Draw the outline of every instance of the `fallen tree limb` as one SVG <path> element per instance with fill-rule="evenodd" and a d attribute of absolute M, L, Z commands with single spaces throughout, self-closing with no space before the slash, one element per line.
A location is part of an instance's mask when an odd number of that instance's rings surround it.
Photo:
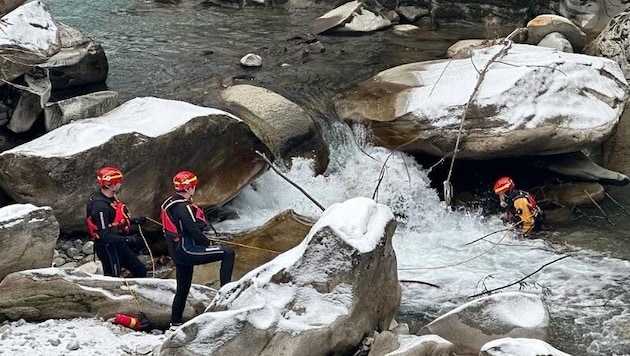
<path fill-rule="evenodd" d="M 468 297 L 471 298 L 475 298 L 480 296 L 487 295 L 500 290 L 513 286 L 522 282 L 526 279 L 537 273 L 546 267 L 554 263 L 564 259 L 568 257 L 570 257 L 570 255 L 565 255 L 543 265 L 533 272 L 514 282 L 508 284 L 504 286 L 485 291 L 481 293 L 475 294 Z"/>
<path fill-rule="evenodd" d="M 325 210 L 325 207 L 318 202 L 311 196 L 302 188 L 298 185 L 292 181 L 276 168 L 270 160 L 262 153 L 258 151 L 255 151 L 258 155 L 262 157 L 277 174 L 301 192 L 310 200 L 323 211 Z"/>

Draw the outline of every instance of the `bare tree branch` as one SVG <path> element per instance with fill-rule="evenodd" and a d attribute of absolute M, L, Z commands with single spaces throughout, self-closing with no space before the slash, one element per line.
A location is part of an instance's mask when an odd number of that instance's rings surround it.
<path fill-rule="evenodd" d="M 604 217 L 610 224 L 614 226 L 615 224 L 610 220 L 608 216 L 601 207 L 591 196 L 586 190 L 582 190 L 585 194 L 591 201 L 600 211 Z"/>
<path fill-rule="evenodd" d="M 255 151 L 258 155 L 262 157 L 277 174 L 301 192 L 310 200 L 316 205 L 323 211 L 325 210 L 325 207 L 318 202 L 311 196 L 302 188 L 298 185 L 292 181 L 276 168 L 270 160 L 262 153 L 258 151 Z"/>
<path fill-rule="evenodd" d="M 523 281 L 550 265 L 571 256 L 569 255 L 565 255 L 543 265 L 533 272 L 516 281 L 500 287 L 484 291 L 484 292 L 476 294 L 469 296 L 469 298 L 474 298 L 488 294 L 519 284 L 523 283 Z"/>

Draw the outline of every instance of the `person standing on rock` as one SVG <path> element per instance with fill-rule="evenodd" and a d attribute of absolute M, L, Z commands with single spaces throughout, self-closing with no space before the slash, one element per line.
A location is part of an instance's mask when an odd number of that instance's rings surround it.
<path fill-rule="evenodd" d="M 146 277 L 147 268 L 138 258 L 129 246 L 137 244 L 140 240 L 137 235 L 131 234 L 130 229 L 132 224 L 141 224 L 146 222 L 146 217 L 137 217 L 131 218 L 125 204 L 119 200 L 116 196 L 120 189 L 123 181 L 123 173 L 115 167 L 103 167 L 97 171 L 97 182 L 99 190 L 90 197 L 87 204 L 86 222 L 90 236 L 94 239 L 94 249 L 103 266 L 104 276 L 120 277 L 121 268 L 125 268 L 135 277 Z"/>
<path fill-rule="evenodd" d="M 172 328 L 181 325 L 187 297 L 192 283 L 194 265 L 204 264 L 214 262 L 221 261 L 220 274 L 220 285 L 223 286 L 231 281 L 235 255 L 234 251 L 226 246 L 213 245 L 209 239 L 204 235 L 204 231 L 208 226 L 203 210 L 191 201 L 198 183 L 197 175 L 189 171 L 180 171 L 173 178 L 173 185 L 176 193 L 165 200 L 161 206 L 161 219 L 169 253 L 176 266 L 176 293 L 172 302 L 171 323 Z"/>
<path fill-rule="evenodd" d="M 542 224 L 544 220 L 544 211 L 537 204 L 534 198 L 530 193 L 520 190 L 515 189 L 515 185 L 513 181 L 510 177 L 501 177 L 494 183 L 494 192 L 499 198 L 501 207 L 506 208 L 506 221 L 510 223 L 516 228 L 518 228 L 524 237 L 528 237 L 531 232 L 538 231 L 542 228 Z"/>

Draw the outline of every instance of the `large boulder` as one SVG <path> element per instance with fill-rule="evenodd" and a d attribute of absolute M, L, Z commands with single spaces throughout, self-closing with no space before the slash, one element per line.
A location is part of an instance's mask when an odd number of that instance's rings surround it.
<path fill-rule="evenodd" d="M 592 38 L 602 31 L 611 18 L 622 12 L 627 11 L 630 7 L 626 0 L 583 0 L 579 1 L 567 0 L 547 1 L 548 6 L 557 13 L 569 19 L 580 27 L 586 33 L 588 38 Z"/>
<path fill-rule="evenodd" d="M 584 51 L 590 55 L 603 57 L 611 59 L 619 64 L 626 78 L 630 78 L 630 12 L 622 12 L 611 19 L 607 25 L 592 42 L 590 42 Z"/>
<path fill-rule="evenodd" d="M 572 50 L 568 52 L 580 52 L 586 43 L 586 34 L 576 25 L 568 19 L 564 18 L 564 17 L 551 14 L 546 14 L 538 16 L 527 23 L 527 42 L 534 45 L 538 44 L 551 34 L 558 33 L 570 43 Z"/>
<path fill-rule="evenodd" d="M 452 356 L 454 347 L 452 343 L 436 335 L 426 335 L 422 336 L 410 335 L 398 335 L 388 331 L 384 331 L 378 335 L 374 341 L 370 350 L 368 356 L 387 356 L 391 355 L 402 356 Z"/>
<path fill-rule="evenodd" d="M 58 27 L 51 15 L 47 6 L 40 1 L 33 1 L 18 7 L 1 18 L 2 28 L 0 32 L 0 63 L 1 70 L 0 75 L 0 82 L 9 82 L 25 73 L 32 66 L 42 63 L 59 51 L 61 46 L 58 34 Z"/>
<path fill-rule="evenodd" d="M 185 324 L 162 343 L 159 355 L 185 354 L 190 355 L 336 355 L 346 354 L 362 341 L 363 336 L 374 329 L 387 330 L 399 306 L 401 293 L 392 241 L 396 224 L 390 208 L 366 198 L 354 198 L 340 204 L 334 204 L 326 210 L 302 243 L 249 273 L 237 282 L 223 287 L 206 312 Z"/>
<path fill-rule="evenodd" d="M 547 336 L 547 328 L 549 324 L 549 316 L 548 311 L 539 296 L 517 292 L 507 292 L 476 299 L 461 306 L 441 316 L 419 330 L 418 335 L 436 334 L 451 342 L 455 345 L 454 351 L 456 354 L 477 355 L 483 345 L 493 340 L 508 337 L 519 337 L 545 340 Z"/>
<path fill-rule="evenodd" d="M 473 57 L 467 59 L 441 60 L 407 64 L 387 70 L 335 97 L 334 101 L 338 116 L 346 122 L 368 124 L 372 129 L 375 144 L 394 149 L 443 157 L 452 154 L 459 140 L 457 159 L 484 159 L 515 156 L 545 155 L 578 151 L 603 142 L 610 137 L 619 119 L 628 96 L 627 83 L 617 63 L 603 58 L 560 52 L 549 48 L 515 44 L 504 44 L 476 50 Z M 480 73 L 488 64 L 488 69 L 482 77 Z"/>
<path fill-rule="evenodd" d="M 34 140 L 0 154 L 0 185 L 15 201 L 51 206 L 63 230 L 85 229 L 85 203 L 95 188 L 95 172 L 105 165 L 119 166 L 125 176 L 125 183 L 119 197 L 128 204 L 132 214 L 157 217 L 161 202 L 172 192 L 172 176 L 178 171 L 185 169 L 194 171 L 200 179 L 194 200 L 201 206 L 220 205 L 230 200 L 243 188 L 269 167 L 256 151 L 270 154 L 264 145 L 241 120 L 220 110 L 192 105 L 184 102 L 152 98 L 136 98 L 111 111 L 104 116 L 72 122 Z"/>
<path fill-rule="evenodd" d="M 309 26 L 309 32 L 315 35 L 326 31 L 349 32 L 369 32 L 374 31 L 391 26 L 391 21 L 382 15 L 369 10 L 365 3 L 355 0 L 345 3 L 314 20 Z"/>
<path fill-rule="evenodd" d="M 627 175 L 605 168 L 597 164 L 588 156 L 581 152 L 572 152 L 566 154 L 534 157 L 526 160 L 533 161 L 535 166 L 581 181 L 588 181 L 621 186 L 627 185 L 630 181 Z M 624 167 L 617 166 L 616 168 L 625 171 Z M 614 135 L 619 137 L 619 134 Z"/>
<path fill-rule="evenodd" d="M 90 274 L 76 269 L 46 268 L 29 270 L 12 273 L 0 282 L 0 321 L 23 319 L 30 322 L 38 322 L 50 319 L 63 319 L 100 317 L 106 319 L 113 317 L 118 313 L 133 315 L 142 311 L 154 327 L 165 329 L 169 325 L 172 299 L 176 288 L 176 281 L 172 279 L 164 279 L 144 278 L 126 279 Z M 202 312 L 217 292 L 210 288 L 194 284 L 191 289 L 184 312 L 184 319 L 188 320 Z"/>
<path fill-rule="evenodd" d="M 326 171 L 329 159 L 329 153 L 320 128 L 307 112 L 299 106 L 280 95 L 262 87 L 242 84 L 233 86 L 216 93 L 212 99 L 213 106 L 217 105 L 236 115 L 247 123 L 255 134 L 262 140 L 276 157 L 283 160 L 290 167 L 292 157 L 312 158 L 315 164 L 314 170 L 317 175 Z"/>
<path fill-rule="evenodd" d="M 484 345 L 481 349 L 479 356 L 508 356 L 512 355 L 529 356 L 536 356 L 540 355 L 551 356 L 572 356 L 559 350 L 558 350 L 542 340 L 523 338 L 501 338 L 503 339 L 494 340 Z"/>
<path fill-rule="evenodd" d="M 57 23 L 59 31 L 60 51 L 39 66 L 50 68 L 50 79 L 54 90 L 66 89 L 91 84 L 96 84 L 105 83 L 108 73 L 109 65 L 104 50 L 100 44 L 91 38 L 86 36 L 77 30 L 62 23 Z"/>
<path fill-rule="evenodd" d="M 59 226 L 50 207 L 37 207 L 31 204 L 14 204 L 0 208 L 0 281 L 9 274 L 21 270 L 51 266 L 56 243 L 59 236 Z"/>
<path fill-rule="evenodd" d="M 13 84 L 14 87 L 19 88 L 21 92 L 13 113 L 7 127 L 10 130 L 16 133 L 21 133 L 30 130 L 51 95 L 52 88 L 49 77 L 49 73 L 47 69 L 36 67 L 31 67 L 23 77 L 25 85 L 19 85 Z"/>

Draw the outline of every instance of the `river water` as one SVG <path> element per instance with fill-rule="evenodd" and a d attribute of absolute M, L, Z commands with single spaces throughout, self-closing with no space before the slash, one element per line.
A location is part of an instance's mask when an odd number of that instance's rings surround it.
<path fill-rule="evenodd" d="M 410 323 L 413 329 L 466 301 L 471 295 L 519 280 L 544 265 L 566 255 L 570 257 L 551 264 L 519 285 L 511 288 L 541 295 L 549 307 L 551 322 L 549 343 L 572 355 L 630 355 L 630 303 L 629 220 L 624 212 L 612 206 L 605 207 L 617 225 L 611 226 L 602 219 L 582 219 L 549 233 L 546 239 L 524 240 L 500 233 L 474 244 L 465 244 L 487 234 L 504 228 L 498 217 L 478 211 L 447 208 L 430 186 L 426 170 L 406 155 L 396 154 L 362 143 L 364 134 L 359 128 L 351 140 L 344 128 L 333 125 L 327 135 L 331 151 L 331 165 L 326 176 L 314 177 L 309 162 L 297 160 L 287 175 L 325 206 L 359 195 L 372 197 L 384 162 L 388 164 L 384 180 L 379 186 L 378 201 L 391 207 L 400 222 L 394 238 L 400 277 L 404 281 L 400 320 Z M 445 31 L 426 34 L 423 38 L 400 38 L 386 30 L 363 36 L 319 36 L 326 52 L 302 55 L 298 41 L 289 39 L 292 34 L 298 34 L 315 16 L 306 12 L 288 12 L 281 9 L 226 9 L 201 5 L 164 5 L 128 0 L 53 0 L 48 3 L 55 18 L 100 41 L 108 57 L 110 69 L 107 85 L 124 99 L 142 96 L 153 96 L 199 103 L 204 93 L 226 80 L 236 80 L 266 87 L 308 107 L 312 101 L 341 90 L 384 69 L 404 63 L 442 58 L 446 49 L 456 38 L 473 37 L 476 30 L 456 33 Z M 241 220 L 224 222 L 214 227 L 221 231 L 228 232 L 259 225 L 282 210 L 292 209 L 301 214 L 317 217 L 320 212 L 311 202 L 270 171 L 241 193 L 231 205 L 241 216 Z M 263 55 L 263 68 L 243 69 L 237 63 L 248 51 Z M 436 288 L 412 281 L 426 282 L 440 286 Z"/>

